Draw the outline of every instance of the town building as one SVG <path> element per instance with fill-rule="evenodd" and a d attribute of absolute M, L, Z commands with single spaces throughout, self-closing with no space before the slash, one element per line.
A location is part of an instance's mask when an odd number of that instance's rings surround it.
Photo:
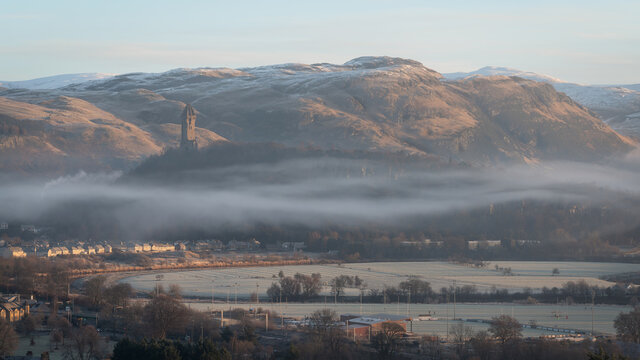
<path fill-rule="evenodd" d="M 398 324 L 406 333 L 407 326 L 407 322 L 412 320 L 411 318 L 399 315 L 383 314 L 376 314 L 368 316 L 362 316 L 354 314 L 344 314 L 340 316 L 340 321 L 345 323 L 345 329 L 348 336 L 362 339 L 368 337 L 372 337 L 382 331 L 384 323 L 393 323 Z"/>
<path fill-rule="evenodd" d="M 22 257 L 26 257 L 27 255 L 21 247 L 17 247 L 9 246 L 10 247 L 6 247 L 2 248 L 2 256 L 6 258 Z"/>
<path fill-rule="evenodd" d="M 37 231 L 35 225 L 21 225 L 21 231 L 25 232 L 29 232 L 36 233 Z"/>
<path fill-rule="evenodd" d="M 52 247 L 54 248 L 49 248 L 47 252 L 47 257 L 52 257 L 64 255 L 69 255 L 70 253 L 69 249 L 65 247 Z"/>
<path fill-rule="evenodd" d="M 21 302 L 19 296 L 11 296 L 9 297 L 0 297 L 0 318 L 4 319 L 9 322 L 14 322 L 22 320 L 24 317 L 29 315 L 30 308 L 28 302 Z"/>
<path fill-rule="evenodd" d="M 501 247 L 502 245 L 502 241 L 500 240 L 476 240 L 474 241 L 467 241 L 469 251 L 470 250 L 475 250 L 492 248 L 497 247 Z"/>
<path fill-rule="evenodd" d="M 151 247 L 151 251 L 154 252 L 168 252 L 175 251 L 175 246 L 168 244 L 152 244 Z"/>
<path fill-rule="evenodd" d="M 86 254 L 86 253 L 85 249 L 79 246 L 73 246 L 75 247 L 71 247 L 70 251 L 71 255 L 79 255 Z"/>
<path fill-rule="evenodd" d="M 133 244 L 127 248 L 128 253 L 129 252 L 138 253 L 143 251 L 143 246 L 139 244 Z"/>
<path fill-rule="evenodd" d="M 284 242 L 281 247 L 282 247 L 283 250 L 292 251 L 296 251 L 301 250 L 306 248 L 306 246 L 304 242 Z"/>

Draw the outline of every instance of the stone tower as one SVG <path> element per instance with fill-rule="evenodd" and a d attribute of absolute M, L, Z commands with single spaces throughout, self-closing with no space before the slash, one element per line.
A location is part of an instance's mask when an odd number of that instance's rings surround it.
<path fill-rule="evenodd" d="M 197 150 L 197 144 L 195 130 L 196 115 L 195 111 L 191 105 L 187 104 L 181 116 L 181 137 L 180 148 L 190 150 Z"/>

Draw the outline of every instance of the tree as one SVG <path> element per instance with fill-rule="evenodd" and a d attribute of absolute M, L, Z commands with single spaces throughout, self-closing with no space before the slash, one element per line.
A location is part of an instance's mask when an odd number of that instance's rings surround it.
<path fill-rule="evenodd" d="M 273 282 L 271 286 L 267 289 L 266 293 L 269 299 L 273 302 L 279 302 L 281 293 L 281 289 L 277 282 Z"/>
<path fill-rule="evenodd" d="M 640 343 L 640 307 L 635 307 L 631 312 L 627 313 L 620 313 L 614 321 L 614 326 L 616 330 L 618 337 L 627 342 Z"/>
<path fill-rule="evenodd" d="M 616 353 L 612 354 L 607 353 L 601 346 L 597 352 L 589 352 L 587 355 L 588 360 L 628 360 L 628 358 L 622 355 Z"/>
<path fill-rule="evenodd" d="M 457 354 L 459 358 L 465 358 L 467 351 L 467 344 L 469 340 L 473 335 L 473 328 L 466 326 L 462 323 L 457 323 L 452 325 L 450 333 L 452 334 L 453 342 L 455 345 L 455 349 Z"/>
<path fill-rule="evenodd" d="M 170 296 L 164 294 L 160 294 L 155 297 L 144 307 L 143 318 L 147 324 L 152 336 L 157 338 L 164 339 L 167 335 L 169 331 L 180 329 L 185 327 L 188 313 L 188 309 L 178 300 Z"/>
<path fill-rule="evenodd" d="M 17 348 L 18 344 L 18 337 L 12 327 L 10 323 L 3 319 L 0 322 L 0 354 L 10 354 Z"/>
<path fill-rule="evenodd" d="M 479 331 L 471 340 L 471 344 L 475 353 L 480 360 L 487 360 L 491 359 L 491 355 L 493 351 L 493 344 L 488 333 L 485 331 Z"/>
<path fill-rule="evenodd" d="M 231 359 L 230 353 L 222 348 L 218 348 L 214 342 L 209 339 L 202 340 L 194 344 L 185 344 L 178 342 L 174 342 L 175 346 L 183 359 L 204 360 L 224 360 Z"/>
<path fill-rule="evenodd" d="M 426 300 L 427 297 L 431 295 L 432 291 L 430 283 L 419 279 L 413 276 L 408 279 L 409 280 L 404 281 L 399 284 L 399 288 L 405 292 L 409 294 L 413 302 L 417 302 L 419 299 Z"/>
<path fill-rule="evenodd" d="M 300 283 L 295 278 L 289 277 L 285 277 L 280 279 L 280 287 L 282 291 L 282 297 L 286 299 L 295 299 L 300 296 L 301 288 Z"/>
<path fill-rule="evenodd" d="M 334 278 L 330 281 L 331 289 L 331 293 L 335 295 L 337 297 L 341 296 L 343 291 L 345 287 L 350 286 L 353 284 L 353 280 L 350 276 L 346 275 L 341 275 Z"/>
<path fill-rule="evenodd" d="M 176 299 L 178 299 L 182 298 L 182 291 L 181 287 L 177 284 L 170 284 L 169 287 L 168 295 Z"/>
<path fill-rule="evenodd" d="M 181 360 L 182 356 L 176 347 L 175 343 L 164 340 L 159 341 L 155 340 L 145 340 L 138 342 L 126 338 L 119 341 L 115 346 L 113 352 L 112 360 Z"/>
<path fill-rule="evenodd" d="M 489 332 L 495 337 L 499 339 L 503 344 L 509 341 L 518 339 L 522 337 L 522 331 L 521 324 L 514 318 L 508 315 L 502 315 L 497 317 L 493 317 L 491 324 L 489 328 Z"/>
<path fill-rule="evenodd" d="M 70 336 L 71 332 L 71 325 L 67 319 L 63 317 L 57 316 L 51 316 L 48 320 L 49 327 L 53 329 L 52 334 L 52 338 L 57 345 L 61 340 L 64 346 L 64 338 Z"/>
<path fill-rule="evenodd" d="M 103 300 L 104 290 L 105 286 L 106 278 L 105 276 L 96 276 L 91 278 L 84 283 L 84 291 L 86 296 L 88 297 L 91 304 L 96 305 L 96 306 L 101 304 Z"/>
<path fill-rule="evenodd" d="M 403 327 L 396 323 L 392 322 L 386 322 L 382 324 L 381 331 L 376 334 L 373 339 L 373 344 L 377 351 L 380 358 L 382 359 L 393 358 L 398 346 L 399 339 L 400 339 L 405 331 Z"/>
<path fill-rule="evenodd" d="M 253 323 L 248 317 L 244 317 L 241 321 L 240 335 L 240 339 L 246 341 L 254 342 L 258 339 L 255 333 L 255 327 Z"/>
<path fill-rule="evenodd" d="M 36 319 L 32 316 L 27 316 L 17 323 L 16 329 L 21 333 L 28 336 L 34 332 L 36 328 Z"/>
<path fill-rule="evenodd" d="M 321 309 L 323 310 L 318 310 L 313 313 L 310 318 L 310 325 L 316 335 L 320 337 L 321 340 L 325 345 L 332 355 L 339 354 L 344 341 L 344 334 L 338 322 L 338 317 L 335 311 L 328 309 Z"/>
<path fill-rule="evenodd" d="M 104 356 L 103 344 L 99 335 L 93 326 L 85 326 L 75 329 L 71 333 L 71 340 L 65 348 L 65 358 L 72 360 L 95 360 L 102 359 Z"/>
<path fill-rule="evenodd" d="M 106 301 L 112 305 L 117 306 L 126 307 L 129 299 L 133 294 L 133 290 L 132 286 L 128 283 L 118 283 L 105 289 L 104 294 Z"/>
<path fill-rule="evenodd" d="M 559 275 L 560 272 L 558 268 L 556 267 L 557 268 L 553 268 L 552 272 L 552 276 Z"/>
<path fill-rule="evenodd" d="M 310 274 L 312 275 L 310 276 L 299 274 L 294 275 L 301 285 L 302 289 L 302 296 L 307 299 L 314 297 L 318 295 L 322 289 L 321 278 L 321 274 L 317 273 Z"/>

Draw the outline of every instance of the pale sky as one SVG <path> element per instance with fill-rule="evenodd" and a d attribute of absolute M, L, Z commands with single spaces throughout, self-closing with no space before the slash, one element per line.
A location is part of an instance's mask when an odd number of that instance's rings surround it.
<path fill-rule="evenodd" d="M 509 67 L 546 74 L 568 81 L 593 84 L 640 83 L 640 0 L 570 1 L 554 0 L 466 1 L 460 0 L 438 1 L 364 0 L 286 1 L 277 0 L 245 1 L 171 1 L 155 0 L 67 1 L 7 0 L 0 3 L 0 80 L 22 80 L 65 73 L 98 72 L 110 73 L 143 72 L 158 72 L 180 67 L 243 67 L 291 62 L 312 63 L 322 62 L 343 63 L 353 58 L 368 55 L 385 55 L 414 59 L 439 72 L 471 71 L 489 65 Z"/>

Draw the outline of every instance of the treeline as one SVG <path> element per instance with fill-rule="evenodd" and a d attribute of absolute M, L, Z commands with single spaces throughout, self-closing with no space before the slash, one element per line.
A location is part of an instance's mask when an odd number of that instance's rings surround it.
<path fill-rule="evenodd" d="M 148 339 L 137 341 L 126 338 L 117 343 L 113 351 L 112 360 L 206 360 L 231 360 L 231 355 L 226 349 L 219 347 L 211 339 L 204 339 L 194 343 L 187 343 L 179 341 Z"/>
<path fill-rule="evenodd" d="M 113 351 L 112 359 L 165 359 L 169 360 L 234 359 L 244 358 L 257 359 L 270 359 L 274 353 L 273 345 L 262 344 L 259 340 L 256 327 L 256 313 L 263 314 L 262 308 L 251 314 L 241 308 L 224 312 L 225 326 L 221 328 L 221 321 L 210 312 L 203 312 L 192 310 L 183 303 L 180 287 L 172 283 L 167 290 L 160 286 L 147 294 L 149 301 L 130 301 L 126 298 L 113 295 L 127 293 L 127 286 L 108 285 L 103 277 L 97 276 L 87 281 L 83 286 L 83 296 L 76 299 L 76 305 L 97 312 L 100 320 L 100 329 L 106 334 L 110 334 L 115 339 L 120 339 Z M 278 314 L 270 315 L 273 327 L 277 326 L 273 322 Z M 61 339 L 66 339 L 64 332 Z M 280 344 L 283 348 L 287 345 Z"/>
<path fill-rule="evenodd" d="M 363 301 L 374 303 L 410 302 L 415 303 L 439 303 L 452 302 L 455 294 L 456 301 L 461 302 L 517 302 L 534 304 L 541 303 L 590 304 L 592 301 L 597 304 L 640 305 L 640 287 L 629 288 L 619 285 L 608 287 L 591 286 L 583 280 L 566 282 L 561 288 L 554 288 L 543 287 L 541 292 L 534 292 L 530 289 L 524 289 L 524 291 L 510 292 L 508 290 L 495 288 L 486 292 L 481 292 L 473 285 L 443 287 L 437 291 L 432 290 L 429 283 L 420 279 L 414 278 L 401 283 L 397 287 L 391 286 L 380 289 L 369 289 Z"/>
<path fill-rule="evenodd" d="M 585 280 L 569 281 L 561 287 L 543 287 L 540 292 L 535 292 L 531 289 L 526 288 L 522 291 L 510 292 L 506 289 L 493 288 L 491 291 L 481 292 L 473 285 L 454 286 L 444 287 L 434 290 L 429 282 L 413 276 L 395 286 L 389 284 L 383 288 L 371 288 L 358 276 L 339 275 L 324 282 L 319 274 L 305 275 L 297 272 L 294 276 L 285 276 L 280 270 L 278 282 L 274 282 L 266 292 L 267 297 L 271 302 L 304 301 L 324 301 L 319 295 L 323 288 L 323 284 L 327 284 L 330 288 L 330 292 L 335 301 L 348 302 L 385 303 L 444 303 L 456 301 L 461 302 L 514 302 L 534 304 L 539 303 L 588 304 L 592 302 L 598 304 L 636 305 L 640 304 L 640 288 L 617 285 L 607 287 L 591 286 Z M 345 296 L 345 290 L 350 288 L 359 290 L 359 295 Z"/>
<path fill-rule="evenodd" d="M 274 282 L 266 292 L 269 299 L 274 302 L 291 301 L 303 301 L 317 297 L 322 289 L 321 276 L 319 273 L 314 273 L 310 275 L 305 275 L 297 272 L 293 277 L 284 275 L 281 270 L 279 273 L 279 282 Z"/>

